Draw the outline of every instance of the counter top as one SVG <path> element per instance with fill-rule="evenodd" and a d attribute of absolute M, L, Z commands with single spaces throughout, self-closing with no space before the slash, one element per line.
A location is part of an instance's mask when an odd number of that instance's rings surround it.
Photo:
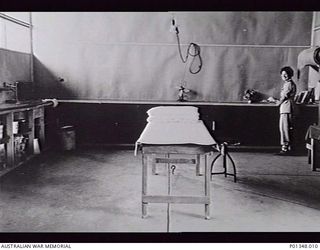
<path fill-rule="evenodd" d="M 193 105 L 197 106 L 201 105 L 224 106 L 249 106 L 247 107 L 254 106 L 274 107 L 278 107 L 279 106 L 274 103 L 268 103 L 264 102 L 256 103 L 249 103 L 245 101 L 233 102 L 203 102 L 199 101 L 189 102 L 167 101 L 141 101 L 133 100 L 135 101 L 123 100 L 111 100 L 103 99 L 99 100 L 87 99 L 58 99 L 59 103 L 86 103 L 107 104 L 138 104 L 136 105 L 142 104 L 146 104 L 167 105 L 182 105 L 186 106 Z M 296 104 L 299 105 L 314 107 L 318 107 L 318 104 Z"/>
<path fill-rule="evenodd" d="M 16 111 L 22 111 L 27 110 L 31 108 L 43 106 L 49 106 L 54 104 L 50 101 L 44 101 L 38 100 L 40 101 L 32 101 L 20 103 L 4 103 L 0 104 L 0 113 L 4 113 L 9 112 L 13 110 Z"/>

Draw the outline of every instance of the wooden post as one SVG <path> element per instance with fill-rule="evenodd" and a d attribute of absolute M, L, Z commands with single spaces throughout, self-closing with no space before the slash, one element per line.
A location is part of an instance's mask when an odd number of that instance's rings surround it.
<path fill-rule="evenodd" d="M 155 175 L 157 175 L 156 168 L 156 164 L 155 160 L 156 156 L 155 154 L 152 154 L 151 157 L 152 170 L 152 174 Z"/>
<path fill-rule="evenodd" d="M 41 107 L 40 110 L 39 125 L 40 129 L 39 134 L 40 145 L 43 149 L 45 146 L 45 132 L 44 115 L 44 107 Z"/>
<path fill-rule="evenodd" d="M 201 176 L 200 169 L 200 156 L 198 153 L 196 156 L 196 174 L 197 176 Z"/>
<path fill-rule="evenodd" d="M 34 109 L 27 111 L 28 119 L 28 130 L 29 128 L 28 136 L 29 140 L 28 141 L 28 150 L 30 154 L 33 154 L 34 152 L 34 142 L 35 134 L 34 117 Z"/>
<path fill-rule="evenodd" d="M 167 193 L 169 197 L 171 194 L 171 171 L 170 164 L 168 161 L 167 166 L 168 182 L 168 186 Z M 170 202 L 168 202 L 167 205 L 167 232 L 170 232 Z M 168 153 L 167 156 L 168 160 L 170 157 L 170 156 Z"/>
<path fill-rule="evenodd" d="M 13 123 L 14 117 L 13 112 L 9 112 L 11 113 L 6 114 L 6 123 L 5 121 L 6 129 L 6 135 L 10 137 L 7 144 L 7 161 L 8 167 L 13 167 L 14 165 L 14 142 L 13 127 Z"/>
<path fill-rule="evenodd" d="M 147 193 L 147 166 L 146 157 L 144 153 L 142 153 L 142 200 Z M 146 203 L 142 201 L 142 218 L 145 218 L 147 215 L 147 210 Z"/>

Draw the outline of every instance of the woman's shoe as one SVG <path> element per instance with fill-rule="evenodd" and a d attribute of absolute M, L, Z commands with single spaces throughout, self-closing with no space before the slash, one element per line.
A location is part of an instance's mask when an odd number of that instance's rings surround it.
<path fill-rule="evenodd" d="M 289 150 L 283 151 L 285 150 L 282 150 L 278 153 L 276 154 L 282 156 L 286 156 L 290 155 L 290 151 Z"/>

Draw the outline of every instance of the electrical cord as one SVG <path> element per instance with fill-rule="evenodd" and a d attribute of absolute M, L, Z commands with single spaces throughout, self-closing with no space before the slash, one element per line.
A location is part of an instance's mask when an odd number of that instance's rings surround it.
<path fill-rule="evenodd" d="M 190 43 L 188 46 L 187 51 L 187 53 L 184 60 L 181 50 L 181 46 L 180 42 L 179 33 L 178 29 L 176 27 L 176 33 L 178 48 L 180 57 L 183 63 L 186 63 L 187 61 L 189 56 L 193 57 L 192 61 L 189 68 L 189 72 L 192 74 L 196 74 L 199 73 L 202 67 L 202 59 L 200 53 L 200 46 L 194 43 Z M 194 71 L 192 71 L 192 66 L 196 58 L 197 57 L 198 57 L 199 63 L 198 70 Z M 194 54 L 190 53 L 192 46 L 194 50 Z"/>

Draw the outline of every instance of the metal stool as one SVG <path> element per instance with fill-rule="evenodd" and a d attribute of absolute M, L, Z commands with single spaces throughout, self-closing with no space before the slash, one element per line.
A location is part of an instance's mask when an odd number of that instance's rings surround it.
<path fill-rule="evenodd" d="M 220 152 L 219 153 L 213 160 L 211 164 L 211 181 L 212 179 L 212 175 L 223 174 L 226 178 L 228 175 L 234 177 L 234 182 L 236 182 L 236 168 L 235 164 L 228 151 L 228 143 L 226 142 L 224 142 L 216 149 Z M 223 167 L 224 171 L 222 172 L 213 172 L 214 163 L 216 162 L 219 157 L 222 157 L 223 159 Z M 231 163 L 232 163 L 233 169 L 233 173 L 228 173 L 227 168 L 227 159 L 228 157 Z M 231 145 L 238 145 L 241 143 L 235 143 Z"/>

